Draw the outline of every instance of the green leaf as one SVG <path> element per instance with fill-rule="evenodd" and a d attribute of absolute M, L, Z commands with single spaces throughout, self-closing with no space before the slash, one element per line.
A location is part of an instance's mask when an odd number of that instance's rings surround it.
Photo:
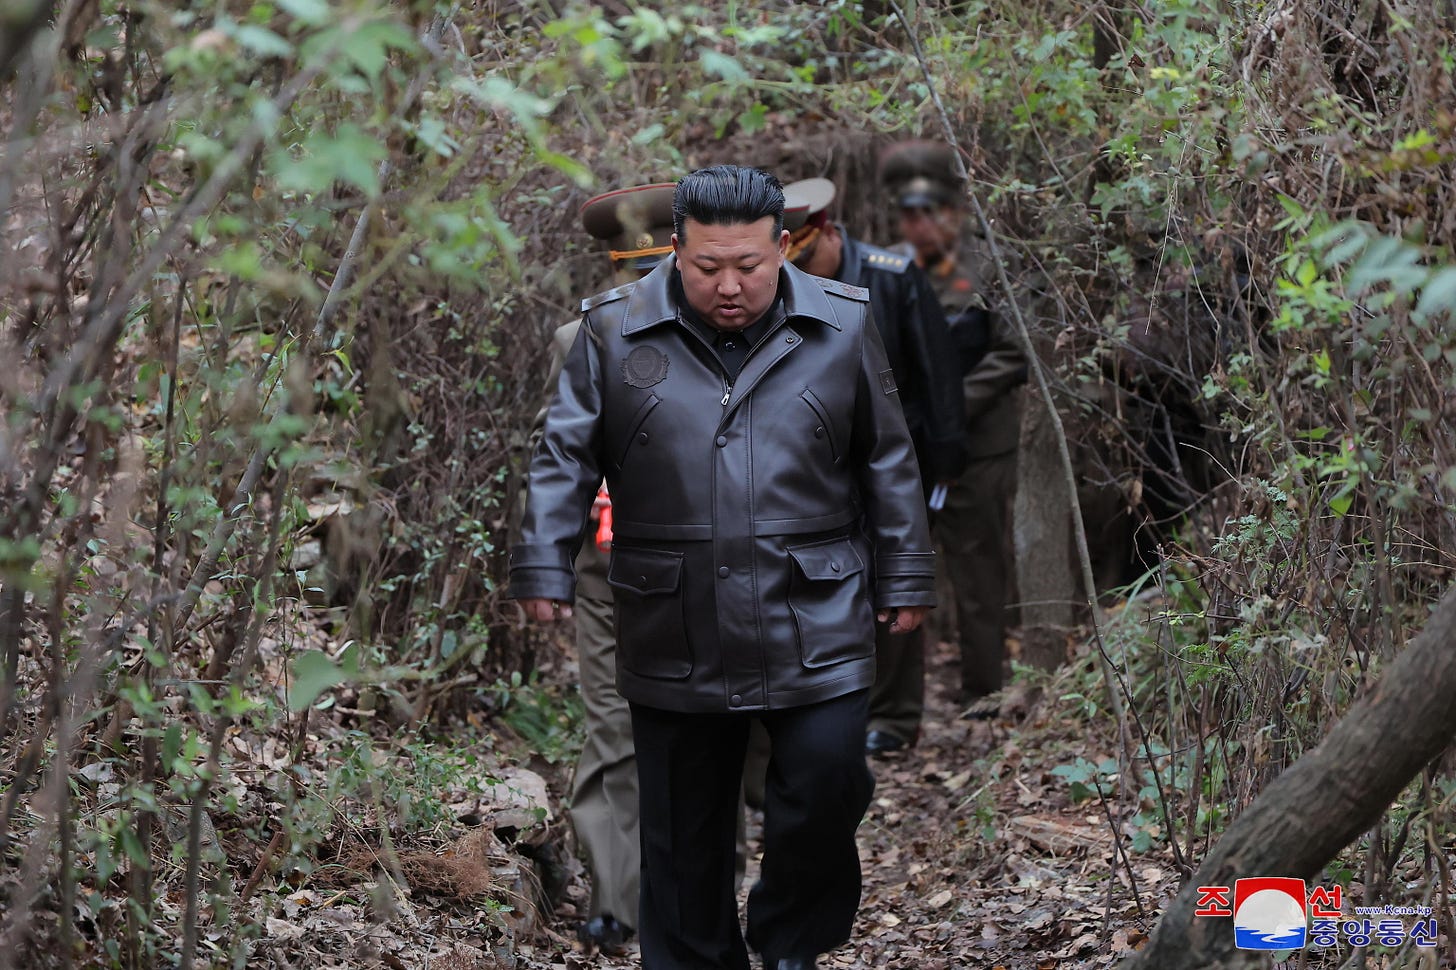
<path fill-rule="evenodd" d="M 247 281 L 256 280 L 262 275 L 262 263 L 260 249 L 254 240 L 244 240 L 221 252 L 216 258 L 215 265 L 223 272 Z"/>
<path fill-rule="evenodd" d="M 1456 317 L 1456 266 L 1447 266 L 1434 272 L 1422 287 L 1419 301 L 1413 314 L 1422 321 L 1443 312 Z"/>
<path fill-rule="evenodd" d="M 1365 227 L 1358 223 L 1343 223 L 1317 235 L 1311 241 L 1312 248 L 1324 251 L 1323 260 L 1326 266 L 1342 264 L 1359 255 L 1367 245 L 1369 237 Z"/>
<path fill-rule="evenodd" d="M 150 868 L 148 854 L 140 839 L 138 831 L 134 825 L 124 824 L 118 829 L 117 836 L 123 853 L 130 862 L 140 869 L 146 870 Z"/>
<path fill-rule="evenodd" d="M 1297 220 L 1303 218 L 1306 214 L 1305 210 L 1299 204 L 1295 199 L 1287 195 L 1281 193 L 1277 195 L 1277 199 L 1289 218 Z"/>
<path fill-rule="evenodd" d="M 505 78 L 492 76 L 479 83 L 467 78 L 456 78 L 451 83 L 452 88 L 471 97 L 484 105 L 494 108 L 506 108 L 522 122 L 531 123 L 549 113 L 552 108 L 552 103 L 520 89 Z"/>
<path fill-rule="evenodd" d="M 294 49 L 290 42 L 268 29 L 257 25 L 241 25 L 234 29 L 234 39 L 243 47 L 262 57 L 289 57 Z"/>
<path fill-rule="evenodd" d="M 1421 254 L 1417 248 L 1396 237 L 1382 236 L 1373 240 L 1353 266 L 1345 280 L 1346 288 L 1353 293 L 1365 291 L 1381 284 L 1387 284 L 1397 293 L 1411 293 L 1426 277 L 1427 270 L 1419 264 Z"/>
<path fill-rule="evenodd" d="M 345 39 L 342 50 L 345 57 L 363 74 L 374 80 L 387 64 L 389 49 L 409 50 L 415 46 L 415 38 L 394 24 L 380 21 L 363 25 Z"/>
<path fill-rule="evenodd" d="M 654 123 L 639 131 L 632 136 L 631 141 L 634 145 L 648 145 L 661 138 L 665 132 L 665 128 L 663 124 L 659 123 Z"/>
<path fill-rule="evenodd" d="M 165 770 L 172 771 L 182 749 L 182 730 L 180 724 L 174 722 L 165 729 L 162 740 L 162 763 Z"/>
<path fill-rule="evenodd" d="M 296 156 L 281 151 L 274 154 L 270 164 L 281 188 L 306 193 L 322 193 L 336 181 L 351 183 L 371 195 L 379 192 L 377 165 L 386 155 L 386 149 L 380 140 L 368 134 L 355 125 L 345 123 L 332 135 L 325 132 L 311 133 L 298 148 Z"/>
<path fill-rule="evenodd" d="M 276 0 L 278 6 L 297 20 L 311 26 L 316 26 L 327 22 L 331 15 L 329 5 L 323 0 Z"/>
<path fill-rule="evenodd" d="M 726 81 L 744 81 L 749 78 L 749 74 L 735 58 L 710 49 L 705 49 L 700 53 L 699 61 L 705 73 L 722 79 Z"/>
<path fill-rule="evenodd" d="M 738 116 L 738 123 L 745 134 L 753 134 L 762 130 L 765 126 L 765 121 L 768 109 L 760 102 Z"/>
<path fill-rule="evenodd" d="M 417 139 L 441 157 L 452 157 L 461 146 L 459 142 L 449 135 L 442 120 L 432 115 L 424 115 L 415 127 L 414 132 Z"/>
<path fill-rule="evenodd" d="M 306 651 L 295 658 L 293 666 L 293 686 L 289 696 L 290 710 L 301 711 L 311 706 L 323 692 L 346 681 L 345 671 L 326 654 L 320 651 Z"/>

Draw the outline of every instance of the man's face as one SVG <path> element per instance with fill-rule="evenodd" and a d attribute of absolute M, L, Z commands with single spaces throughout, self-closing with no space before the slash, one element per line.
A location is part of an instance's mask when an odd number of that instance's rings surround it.
<path fill-rule="evenodd" d="M 795 261 L 795 265 L 809 274 L 826 278 L 834 278 L 838 275 L 842 261 L 842 241 L 837 228 L 833 223 L 826 223 L 822 228 L 820 235 L 811 245 L 808 251 L 803 254 Z"/>
<path fill-rule="evenodd" d="M 920 262 L 925 263 L 935 260 L 952 251 L 959 232 L 960 213 L 951 207 L 931 208 L 900 208 L 899 226 L 901 237 L 913 247 Z"/>
<path fill-rule="evenodd" d="M 686 298 L 690 306 L 713 326 L 725 330 L 740 330 L 753 323 L 769 309 L 776 296 L 779 276 L 790 234 L 783 230 L 775 237 L 772 216 L 751 223 L 705 225 L 689 218 L 684 223 L 685 240 L 674 233 L 672 240 Z"/>

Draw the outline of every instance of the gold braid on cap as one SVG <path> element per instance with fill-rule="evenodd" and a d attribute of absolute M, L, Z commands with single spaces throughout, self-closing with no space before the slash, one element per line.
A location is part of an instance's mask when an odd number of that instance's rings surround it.
<path fill-rule="evenodd" d="M 822 231 L 822 225 L 810 223 L 803 226 L 791 233 L 786 256 L 790 262 L 796 262 L 817 240 Z"/>
<path fill-rule="evenodd" d="M 630 250 L 609 250 L 609 256 L 612 261 L 621 261 L 641 257 L 665 255 L 672 252 L 671 244 Z"/>

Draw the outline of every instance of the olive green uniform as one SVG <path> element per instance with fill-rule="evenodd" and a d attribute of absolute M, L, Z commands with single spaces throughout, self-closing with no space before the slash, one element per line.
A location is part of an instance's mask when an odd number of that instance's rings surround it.
<path fill-rule="evenodd" d="M 1008 565 L 1011 561 L 1008 524 L 1016 477 L 1016 454 L 1020 433 L 1019 386 L 1026 380 L 1027 360 L 1006 314 L 993 312 L 982 318 L 989 327 L 983 355 L 970 367 L 963 380 L 969 462 L 965 473 L 949 488 L 943 508 L 936 514 L 934 526 L 941 553 L 937 558 L 951 587 L 960 649 L 962 700 L 968 702 L 1000 689 L 1003 679 Z M 973 325 L 974 311 L 987 309 L 988 279 L 982 274 L 991 265 L 987 245 L 979 233 L 963 233 L 954 258 L 927 269 L 952 329 Z"/>
<path fill-rule="evenodd" d="M 640 869 L 639 816 L 637 770 L 628 704 L 616 690 L 616 644 L 611 590 L 607 582 L 608 556 L 589 534 L 575 563 L 577 584 L 574 608 L 581 695 L 585 709 L 585 740 L 573 778 L 569 815 L 587 864 L 591 885 L 590 917 L 609 914 L 631 927 L 638 924 Z M 552 363 L 548 389 L 554 389 L 565 357 L 580 330 L 579 320 L 556 329 L 551 346 Z M 544 427 L 545 409 L 537 417 L 537 427 Z"/>

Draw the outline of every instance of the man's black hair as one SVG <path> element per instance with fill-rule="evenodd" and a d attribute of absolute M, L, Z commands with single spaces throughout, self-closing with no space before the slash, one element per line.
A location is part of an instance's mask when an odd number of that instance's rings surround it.
<path fill-rule="evenodd" d="M 690 218 L 704 225 L 728 225 L 753 223 L 769 216 L 773 217 L 772 237 L 776 240 L 783 227 L 784 196 L 782 184 L 775 176 L 760 169 L 733 165 L 718 165 L 695 171 L 678 181 L 673 202 L 674 229 L 680 241 L 685 241 L 685 221 Z"/>

